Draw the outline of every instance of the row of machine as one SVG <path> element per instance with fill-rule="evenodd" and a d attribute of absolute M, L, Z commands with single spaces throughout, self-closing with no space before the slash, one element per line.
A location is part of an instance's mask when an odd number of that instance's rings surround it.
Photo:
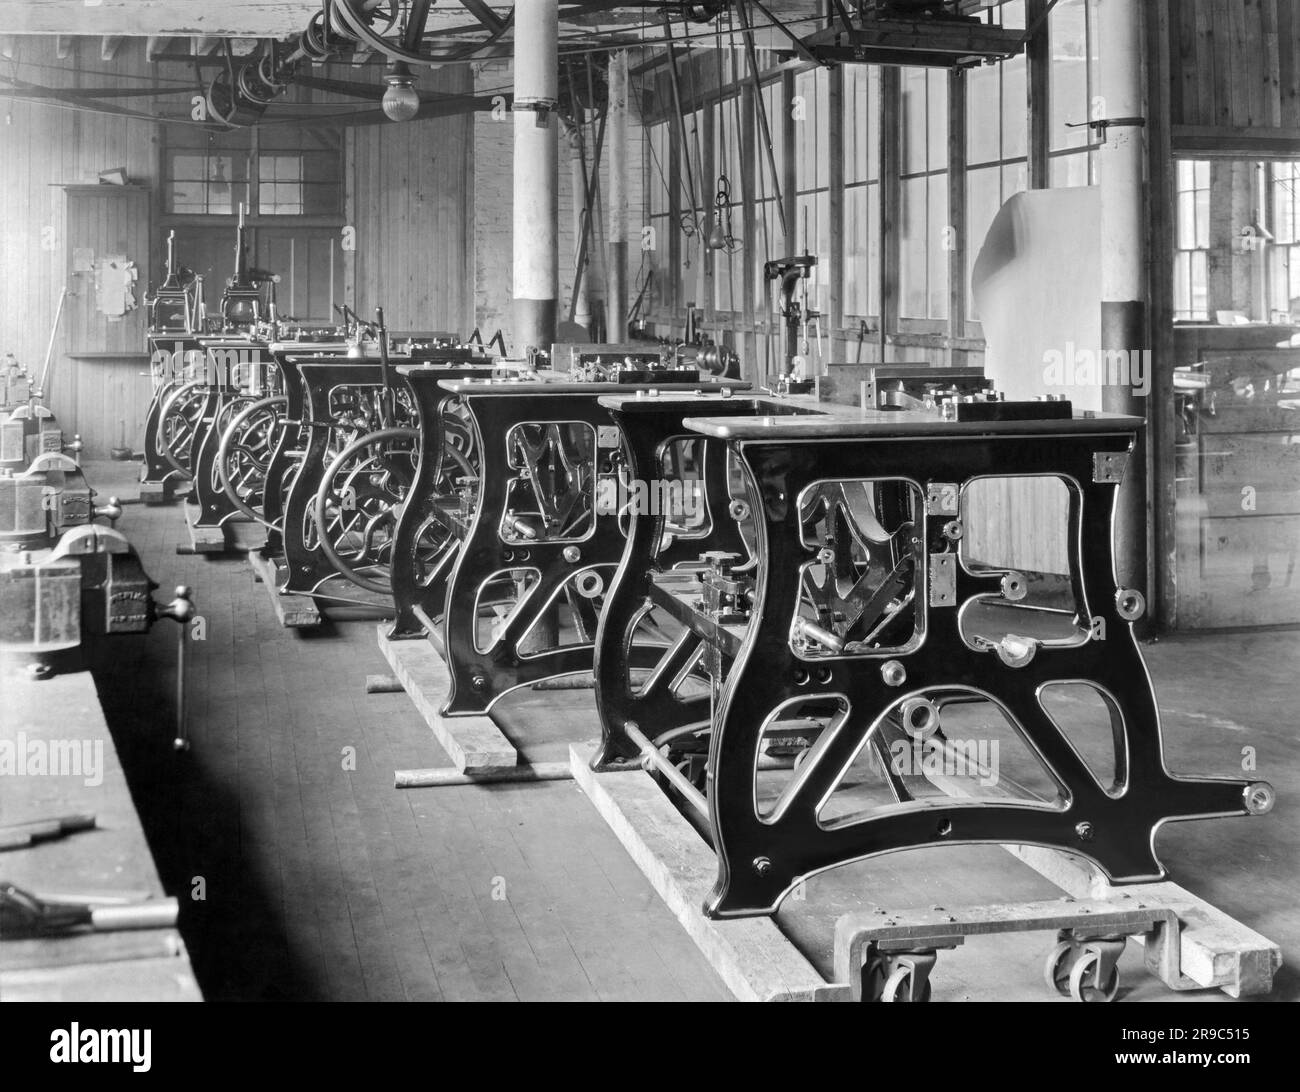
<path fill-rule="evenodd" d="M 567 679 L 592 688 L 602 734 L 591 764 L 598 772 L 645 769 L 714 851 L 717 878 L 700 912 L 707 918 L 771 915 L 808 876 L 880 853 L 963 842 L 1044 846 L 1089 861 L 1115 884 L 1161 879 L 1154 834 L 1166 820 L 1264 814 L 1274 799 L 1266 782 L 1171 775 L 1164 763 L 1157 705 L 1134 632 L 1144 596 L 1118 582 L 1111 527 L 1117 495 L 1143 422 L 1055 401 L 1005 401 L 977 369 L 869 368 L 858 407 L 830 405 L 782 384 L 756 390 L 741 380 L 735 356 L 710 342 L 555 345 L 524 360 L 506 360 L 500 338 L 390 335 L 383 320 L 349 313 L 331 330 L 304 329 L 278 319 L 270 283 L 247 268 L 241 230 L 236 274 L 211 320 L 194 285 L 169 258 L 169 278 L 151 302 L 155 391 L 148 421 L 142 491 L 159 501 L 187 482 L 187 521 L 198 531 L 249 522 L 266 530 L 252 557 L 280 602 L 378 604 L 391 619 L 381 639 L 390 648 L 427 648 L 446 668 L 436 716 L 447 732 L 491 716 L 506 695 Z M 1006 520 L 991 481 L 1052 481 L 1061 494 L 1064 568 L 1046 594 L 1041 577 L 972 552 L 969 530 Z M 899 754 L 940 752 L 979 732 L 977 710 L 992 710 L 1020 741 L 1033 766 L 985 795 L 955 796 Z M 1156 927 L 1135 917 L 1063 929 L 1047 971 L 1053 986 L 1086 1000 L 1113 998 L 1123 937 Z M 869 945 L 855 995 L 900 1001 L 928 997 L 928 965 L 916 945 Z M 1106 722 L 1100 755 L 1080 745 L 1045 699 L 1052 687 L 1083 682 L 1098 696 Z"/>

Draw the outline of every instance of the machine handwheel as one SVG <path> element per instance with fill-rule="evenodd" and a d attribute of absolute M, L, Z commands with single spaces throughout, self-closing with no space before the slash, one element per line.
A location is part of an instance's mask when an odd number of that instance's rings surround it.
<path fill-rule="evenodd" d="M 389 428 L 358 437 L 343 448 L 327 468 L 315 499 L 313 518 L 320 548 L 335 570 L 361 588 L 384 596 L 392 593 L 390 570 L 393 537 L 397 516 L 413 481 L 420 442 L 419 431 L 411 428 Z"/>
<path fill-rule="evenodd" d="M 1095 950 L 1085 950 L 1071 970 L 1069 980 L 1069 991 L 1074 1000 L 1082 1002 L 1103 1003 L 1113 1001 L 1117 995 L 1119 984 L 1119 972 L 1118 965 L 1113 966 L 1107 981 L 1099 984 L 1096 980 L 1101 957 Z"/>
<path fill-rule="evenodd" d="M 194 439 L 206 399 L 206 390 L 203 383 L 192 381 L 177 387 L 164 403 L 160 414 L 159 439 L 161 454 L 172 467 L 188 479 L 193 477 L 190 463 L 195 453 L 192 449 Z"/>
<path fill-rule="evenodd" d="M 256 401 L 244 407 L 229 423 L 222 434 L 216 461 L 217 471 L 223 491 L 237 509 L 252 520 L 270 526 L 263 514 L 265 478 L 274 449 L 276 436 L 287 407 L 287 400 L 283 395 Z"/>

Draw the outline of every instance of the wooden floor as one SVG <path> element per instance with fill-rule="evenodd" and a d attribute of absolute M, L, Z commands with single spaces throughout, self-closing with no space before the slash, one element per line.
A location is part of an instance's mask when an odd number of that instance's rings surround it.
<path fill-rule="evenodd" d="M 245 559 L 175 555 L 186 534 L 179 504 L 163 507 L 128 506 L 119 525 L 137 547 L 162 594 L 178 583 L 190 583 L 208 638 L 194 644 L 191 699 L 192 751 L 177 757 L 170 748 L 174 627 L 160 623 L 149 637 L 114 640 L 99 686 L 165 886 L 182 900 L 181 925 L 206 999 L 429 1000 L 727 1000 L 728 992 L 572 782 L 417 790 L 394 790 L 393 769 L 448 763 L 405 694 L 365 695 L 365 674 L 388 670 L 376 645 L 373 615 L 327 625 L 318 633 L 284 630 Z M 95 464 L 87 469 L 97 490 L 132 496 L 119 464 Z M 343 769 L 350 748 L 355 751 L 355 770 Z M 201 878 L 206 899 L 190 898 Z"/>
<path fill-rule="evenodd" d="M 569 782 L 398 791 L 390 784 L 394 768 L 442 765 L 448 762 L 405 694 L 365 695 L 364 675 L 388 670 L 375 643 L 373 615 L 333 621 L 318 632 L 283 630 L 244 559 L 176 556 L 185 531 L 179 504 L 160 508 L 128 507 L 120 526 L 137 545 L 154 580 L 191 583 L 209 633 L 195 648 L 192 696 L 193 751 L 178 758 L 169 751 L 174 629 L 161 624 L 149 638 L 116 640 L 101 690 L 166 887 L 182 898 L 182 929 L 207 998 L 401 999 L 727 999 L 727 992 L 579 790 Z M 1266 818 L 1166 825 L 1157 846 L 1176 881 L 1281 945 L 1286 960 L 1273 997 L 1300 999 L 1300 850 L 1296 849 L 1294 809 L 1300 799 L 1300 734 L 1289 682 L 1300 663 L 1300 632 L 1286 631 L 1167 639 L 1145 649 L 1162 707 L 1168 764 L 1173 771 L 1238 774 L 1245 748 L 1278 791 L 1277 809 Z M 1042 880 L 993 846 L 888 856 L 833 871 L 811 881 L 806 905 L 785 904 L 778 921 L 820 970 L 829 971 L 828 940 L 836 913 L 862 905 L 904 906 L 1049 897 Z M 1037 999 L 1044 997 L 1037 954 L 1014 940 L 945 957 L 935 997 Z M 591 693 L 521 694 L 507 703 L 500 720 L 543 727 L 520 751 L 526 761 L 563 761 L 569 740 L 596 734 Z M 1130 954 L 1132 1000 L 1169 997 Z M 105 492 L 123 467 L 94 463 L 90 481 Z M 188 898 L 198 876 L 206 883 L 205 901 Z M 343 769 L 347 748 L 355 748 L 355 770 Z"/>

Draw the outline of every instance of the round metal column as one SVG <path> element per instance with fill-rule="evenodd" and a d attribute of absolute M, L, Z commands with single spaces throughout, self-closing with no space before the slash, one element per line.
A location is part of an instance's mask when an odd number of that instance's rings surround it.
<path fill-rule="evenodd" d="M 554 109 L 558 98 L 558 0 L 523 0 L 515 9 L 514 48 L 513 285 L 516 336 L 520 346 L 549 349 L 556 336 L 558 281 L 558 120 Z"/>

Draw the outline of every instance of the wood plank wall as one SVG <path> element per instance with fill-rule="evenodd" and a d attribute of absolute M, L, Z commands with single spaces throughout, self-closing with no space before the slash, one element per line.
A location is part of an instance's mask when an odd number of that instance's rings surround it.
<path fill-rule="evenodd" d="M 1235 131 L 1244 135 L 1253 129 L 1300 130 L 1300 12 L 1293 0 L 1178 0 L 1168 5 L 1168 39 L 1172 70 L 1170 74 L 1170 116 L 1173 127 L 1187 127 L 1189 137 L 1210 129 Z"/>
<path fill-rule="evenodd" d="M 387 324 L 394 329 L 445 330 L 468 335 L 474 324 L 473 207 L 473 114 L 405 124 L 361 127 L 353 130 L 349 170 L 354 202 L 352 221 L 357 230 L 353 306 L 363 314 L 371 314 L 376 304 L 384 307 Z M 420 76 L 420 90 L 444 94 L 471 93 L 472 77 L 469 66 L 452 66 Z"/>
<path fill-rule="evenodd" d="M 382 303 L 390 326 L 399 329 L 448 329 L 467 333 L 474 325 L 472 221 L 473 197 L 473 115 L 394 125 L 387 123 L 349 130 L 345 220 L 356 227 L 357 245 L 345 277 L 349 302 L 367 312 Z M 161 133 L 156 121 L 72 110 L 66 106 L 0 99 L 0 357 L 9 351 L 39 374 L 68 262 L 65 184 L 97 184 L 99 171 L 122 166 L 132 181 L 150 188 L 149 254 L 139 255 L 138 265 L 161 271 L 165 244 L 160 227 Z M 74 38 L 71 54 L 59 60 L 54 37 L 21 36 L 15 40 L 16 78 L 49 87 L 148 88 L 163 80 L 186 81 L 173 96 L 112 98 L 114 107 L 186 119 L 197 83 L 192 64 L 178 60 L 146 61 L 144 38 L 126 38 L 111 62 L 101 60 L 99 38 Z M 124 436 L 138 448 L 149 389 L 138 360 L 70 360 L 70 330 L 63 324 L 56 340 L 50 403 L 69 431 L 82 434 L 87 457 L 102 458 Z M 421 89 L 446 93 L 470 88 L 470 71 L 463 67 L 421 76 Z M 379 82 L 380 66 L 327 66 L 316 74 L 360 83 Z M 325 101 L 332 96 L 295 87 L 291 99 Z M 126 395 L 103 400 L 102 391 L 124 386 Z M 221 286 L 209 285 L 209 304 L 215 304 Z M 142 300 L 147 284 L 141 281 L 136 295 Z M 140 395 L 129 385 L 138 378 Z M 100 351 L 122 348 L 105 343 Z"/>
<path fill-rule="evenodd" d="M 96 183 L 100 170 L 124 166 L 130 178 L 150 185 L 156 176 L 157 128 L 152 122 L 117 116 L 82 113 L 58 106 L 0 100 L 0 205 L 0 354 L 11 352 L 38 373 L 44 357 L 59 295 L 66 279 L 66 200 L 61 184 Z M 48 86 L 124 87 L 142 82 L 128 77 L 151 75 L 143 40 L 124 42 L 111 65 L 99 60 L 99 39 L 80 40 L 67 60 L 56 58 L 54 38 L 18 38 L 15 53 L 18 79 Z M 56 343 L 55 382 L 76 383 L 76 372 L 65 370 L 66 326 Z M 153 110 L 155 100 L 126 97 L 114 99 L 113 104 L 127 110 Z M 80 422 L 67 422 L 72 431 L 86 432 Z"/>

